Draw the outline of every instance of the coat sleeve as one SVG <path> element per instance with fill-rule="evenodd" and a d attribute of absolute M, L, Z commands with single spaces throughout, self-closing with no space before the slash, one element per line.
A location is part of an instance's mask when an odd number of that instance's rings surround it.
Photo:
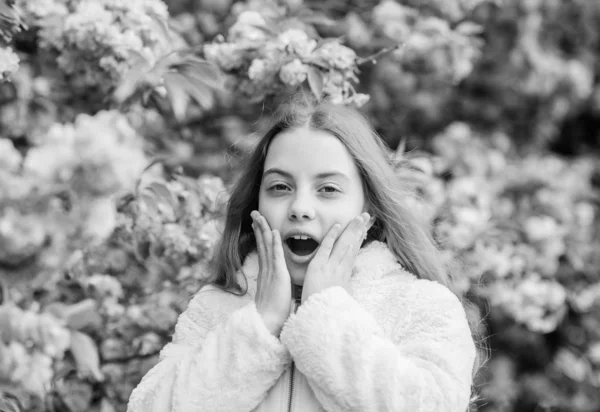
<path fill-rule="evenodd" d="M 408 286 L 414 289 L 404 303 L 398 304 L 399 297 L 390 296 L 389 306 L 379 308 L 383 317 L 390 316 L 403 320 L 396 324 L 392 323 L 392 337 L 386 336 L 374 317 L 362 307 L 341 286 L 331 287 L 311 296 L 285 324 L 281 334 L 281 341 L 287 346 L 297 366 L 306 376 L 315 395 L 326 411 L 355 411 L 466 412 L 471 394 L 472 371 L 475 355 L 475 347 L 462 305 L 456 296 L 441 284 L 419 280 Z M 397 316 L 400 310 L 410 312 L 404 316 Z"/>
<path fill-rule="evenodd" d="M 229 313 L 215 309 L 223 306 L 234 296 L 227 296 L 222 292 L 209 286 L 202 289 L 191 301 L 188 307 L 180 316 L 177 322 L 172 342 L 166 345 L 160 353 L 159 362 L 146 374 L 129 397 L 127 412 L 186 412 L 251 411 L 261 402 L 269 388 L 274 384 L 291 360 L 289 353 L 283 344 L 269 332 L 257 311 L 253 299 Z"/>

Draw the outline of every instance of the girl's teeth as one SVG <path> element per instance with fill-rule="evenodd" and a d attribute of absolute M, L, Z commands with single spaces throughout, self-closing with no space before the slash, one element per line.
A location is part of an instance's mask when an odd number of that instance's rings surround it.
<path fill-rule="evenodd" d="M 292 237 L 295 239 L 306 240 L 308 239 L 308 236 L 304 235 L 296 235 Z"/>

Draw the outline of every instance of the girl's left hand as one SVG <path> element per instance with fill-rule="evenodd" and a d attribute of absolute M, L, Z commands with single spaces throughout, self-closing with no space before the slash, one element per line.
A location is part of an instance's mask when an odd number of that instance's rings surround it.
<path fill-rule="evenodd" d="M 340 224 L 334 224 L 321 243 L 316 254 L 309 264 L 307 270 L 303 286 L 302 297 L 302 303 L 311 295 L 332 286 L 341 286 L 347 289 L 354 265 L 355 259 L 369 227 L 370 218 L 368 213 L 362 213 L 361 215 L 351 220 L 338 238 L 341 228 Z"/>

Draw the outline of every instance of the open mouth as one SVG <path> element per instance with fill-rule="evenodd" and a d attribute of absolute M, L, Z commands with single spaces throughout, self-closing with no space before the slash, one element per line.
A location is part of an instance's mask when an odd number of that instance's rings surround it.
<path fill-rule="evenodd" d="M 290 251 L 294 254 L 298 256 L 307 256 L 311 254 L 316 250 L 319 245 L 319 243 L 313 239 L 307 236 L 303 235 L 297 235 L 287 239 L 286 242 Z"/>

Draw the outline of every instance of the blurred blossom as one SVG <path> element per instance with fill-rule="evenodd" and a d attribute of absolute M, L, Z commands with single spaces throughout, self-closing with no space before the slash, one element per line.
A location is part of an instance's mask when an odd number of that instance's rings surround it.
<path fill-rule="evenodd" d="M 576 382 L 583 382 L 588 377 L 591 372 L 590 364 L 582 357 L 578 356 L 570 350 L 565 348 L 560 348 L 556 354 L 553 363 L 557 370 L 563 373 Z"/>
<path fill-rule="evenodd" d="M 9 172 L 16 172 L 20 165 L 22 161 L 22 156 L 19 151 L 15 148 L 13 143 L 11 139 L 0 138 L 0 169 L 3 169 Z"/>
<path fill-rule="evenodd" d="M 13 74 L 18 70 L 20 60 L 17 54 L 9 47 L 0 47 L 0 81 L 10 79 Z"/>
<path fill-rule="evenodd" d="M 575 205 L 574 213 L 576 217 L 576 221 L 578 225 L 584 227 L 588 227 L 592 225 L 596 217 L 596 209 L 591 203 L 585 202 L 580 202 Z"/>
<path fill-rule="evenodd" d="M 112 233 L 116 226 L 116 206 L 111 198 L 108 197 L 94 198 L 87 206 L 86 214 L 87 214 L 83 227 L 84 235 L 89 238 L 92 242 L 97 243 L 105 241 Z"/>
<path fill-rule="evenodd" d="M 449 220 L 441 221 L 437 226 L 437 237 L 445 244 L 447 244 L 455 250 L 465 250 L 471 247 L 475 241 L 479 231 L 467 225 L 458 224 Z"/>
<path fill-rule="evenodd" d="M 28 151 L 23 166 L 25 170 L 50 181 L 55 180 L 61 182 L 65 182 L 71 179 L 77 164 L 76 153 L 73 146 L 73 142 L 75 138 L 75 130 L 72 124 L 54 124 L 44 136 L 39 145 L 32 146 Z"/>
<path fill-rule="evenodd" d="M 591 343 L 588 349 L 588 353 L 587 355 L 590 360 L 594 365 L 599 366 L 600 366 L 600 342 L 596 341 Z"/>
<path fill-rule="evenodd" d="M 492 273 L 496 279 L 501 279 L 507 277 L 512 271 L 512 258 L 513 248 L 508 244 L 489 244 L 479 238 L 475 243 L 473 251 L 468 254 L 470 266 L 476 267 L 476 273 L 473 274 L 476 279 L 484 273 Z"/>
<path fill-rule="evenodd" d="M 0 340 L 0 377 L 2 380 L 17 384 L 28 392 L 37 396 L 43 398 L 50 387 L 53 376 L 52 363 L 52 359 L 48 356 L 36 351 L 29 351 L 20 343 L 12 341 L 6 344 Z"/>
<path fill-rule="evenodd" d="M 205 256 L 204 256 L 207 261 L 213 258 L 214 248 L 216 246 L 217 242 L 221 237 L 223 232 L 223 228 L 220 222 L 216 219 L 212 219 L 203 223 L 197 235 L 196 241 L 201 244 Z"/>
<path fill-rule="evenodd" d="M 109 275 L 96 273 L 84 279 L 83 280 L 83 284 L 89 289 L 90 289 L 95 297 L 104 298 L 119 298 L 123 297 L 123 289 L 121 283 L 114 277 Z"/>
<path fill-rule="evenodd" d="M 126 311 L 125 306 L 119 303 L 112 299 L 105 299 L 101 305 L 103 313 L 110 319 L 116 320 L 120 319 L 124 316 Z"/>
<path fill-rule="evenodd" d="M 594 85 L 594 71 L 586 66 L 580 60 L 571 60 L 567 62 L 565 69 L 567 75 L 572 85 L 575 96 L 579 99 L 585 99 L 591 96 Z"/>
<path fill-rule="evenodd" d="M 474 176 L 455 178 L 447 185 L 447 196 L 453 205 L 469 206 L 485 210 L 489 210 L 492 201 L 491 194 L 485 190 L 486 186 L 484 179 Z"/>
<path fill-rule="evenodd" d="M 355 63 L 357 57 L 355 52 L 351 49 L 338 43 L 338 42 L 333 41 L 324 44 L 316 50 L 313 56 L 318 59 L 327 62 L 327 64 L 336 69 L 343 71 L 351 70 Z"/>
<path fill-rule="evenodd" d="M 595 283 L 579 291 L 574 291 L 571 293 L 570 300 L 571 305 L 576 311 L 581 312 L 587 312 L 593 309 L 600 301 L 600 283 Z"/>
<path fill-rule="evenodd" d="M 48 235 L 47 230 L 40 216 L 23 214 L 18 210 L 9 207 L 4 209 L 0 215 L 0 262 L 10 266 L 17 266 L 22 264 L 38 254 L 44 247 Z"/>
<path fill-rule="evenodd" d="M 198 183 L 202 194 L 206 201 L 210 211 L 215 212 L 219 211 L 226 201 L 227 191 L 223 181 L 220 177 L 207 175 L 203 175 L 198 178 Z"/>
<path fill-rule="evenodd" d="M 298 59 L 294 59 L 293 61 L 284 65 L 279 72 L 279 76 L 282 82 L 290 86 L 296 86 L 302 83 L 307 77 L 307 73 L 305 65 Z"/>
<path fill-rule="evenodd" d="M 368 26 L 361 18 L 359 15 L 353 12 L 349 12 L 345 18 L 345 22 L 348 27 L 347 34 L 349 44 L 354 48 L 358 48 L 358 49 L 366 47 L 373 41 L 371 29 Z"/>
<path fill-rule="evenodd" d="M 62 321 L 47 313 L 38 313 L 31 311 L 25 311 L 15 306 L 5 305 L 0 308 L 0 320 L 3 324 L 3 328 L 0 332 L 0 336 L 6 341 L 16 341 L 29 347 L 35 347 L 39 349 L 46 355 L 50 357 L 59 359 L 63 357 L 64 353 L 70 346 L 70 333 Z"/>
<path fill-rule="evenodd" d="M 295 89 L 307 79 L 317 81 L 320 77 L 322 81 L 321 95 L 328 96 L 333 104 L 353 105 L 359 107 L 365 104 L 369 98 L 367 94 L 356 93 L 353 84 L 358 82 L 357 72 L 357 57 L 354 50 L 342 45 L 336 40 L 325 42 L 317 48 L 319 37 L 313 23 L 305 22 L 293 13 L 295 9 L 287 9 L 280 1 L 249 0 L 242 2 L 236 2 L 232 7 L 232 14 L 238 17 L 225 38 L 219 35 L 212 43 L 204 45 L 204 55 L 207 60 L 213 62 L 225 72 L 226 79 L 226 87 L 233 89 L 242 96 L 257 100 L 268 96 Z"/>
<path fill-rule="evenodd" d="M 540 242 L 562 235 L 564 231 L 562 229 L 554 219 L 548 216 L 529 216 L 522 225 L 529 240 L 533 242 Z"/>
<path fill-rule="evenodd" d="M 110 194 L 120 190 L 132 188 L 135 182 L 147 164 L 147 159 L 143 151 L 143 140 L 131 126 L 124 115 L 116 111 L 101 111 L 92 116 L 85 114 L 79 115 L 74 124 L 56 125 L 52 126 L 39 145 L 31 148 L 28 152 L 24 162 L 24 168 L 28 171 L 50 181 L 54 180 L 65 182 L 77 175 L 86 184 L 81 188 L 100 196 Z"/>
<path fill-rule="evenodd" d="M 265 29 L 266 25 L 266 22 L 259 12 L 247 10 L 238 15 L 236 22 L 230 27 L 228 34 L 228 40 L 231 42 L 235 42 L 245 44 L 249 46 L 255 45 L 259 42 L 265 41 L 266 35 Z"/>
<path fill-rule="evenodd" d="M 511 286 L 507 283 L 497 283 L 492 285 L 486 293 L 492 306 L 499 306 L 516 321 L 525 325 L 532 331 L 542 333 L 549 333 L 556 329 L 566 313 L 566 292 L 562 285 L 554 281 L 541 279 L 536 274 L 531 274 L 518 283 Z"/>
<path fill-rule="evenodd" d="M 277 39 L 279 48 L 291 54 L 295 54 L 301 57 L 308 57 L 313 51 L 317 44 L 316 40 L 310 39 L 305 31 L 296 28 L 292 29 L 289 29 L 278 35 Z"/>
<path fill-rule="evenodd" d="M 259 82 L 265 80 L 268 74 L 267 69 L 267 62 L 263 59 L 254 59 L 251 64 L 248 70 L 248 77 L 252 80 Z"/>
<path fill-rule="evenodd" d="M 25 3 L 26 10 L 30 10 L 34 18 L 33 26 L 40 28 L 40 47 L 57 55 L 56 61 L 60 69 L 73 76 L 73 86 L 98 86 L 102 88 L 108 88 L 117 83 L 122 75 L 130 69 L 139 55 L 145 56 L 151 63 L 179 42 L 175 38 L 164 39 L 155 19 L 168 19 L 167 6 L 160 0 L 134 0 L 123 2 L 112 0 L 82 0 L 77 2 L 38 0 Z"/>
<path fill-rule="evenodd" d="M 177 224 L 166 224 L 162 226 L 162 232 L 159 241 L 155 244 L 161 246 L 156 248 L 157 257 L 165 259 L 175 266 L 180 266 L 187 263 L 189 255 L 195 255 L 197 252 L 192 243 L 190 237 L 186 232 L 185 228 Z"/>
<path fill-rule="evenodd" d="M 349 101 L 347 102 L 355 107 L 361 107 L 367 103 L 370 99 L 370 97 L 368 94 L 360 93 L 355 93 L 350 96 L 350 97 L 345 100 Z"/>
<path fill-rule="evenodd" d="M 405 39 L 409 36 L 411 30 L 411 26 L 418 17 L 418 11 L 412 8 L 400 4 L 392 0 L 382 0 L 373 10 L 372 17 L 374 26 L 379 28 L 389 37 L 401 41 Z"/>
<path fill-rule="evenodd" d="M 210 44 L 205 44 L 203 47 L 204 54 L 206 59 L 216 64 L 225 70 L 231 70 L 239 68 L 244 64 L 244 59 L 245 52 L 239 45 L 230 43 L 214 43 Z"/>
<path fill-rule="evenodd" d="M 57 17 L 66 16 L 69 11 L 67 7 L 67 0 L 17 0 L 16 3 L 20 9 L 22 9 L 28 16 L 32 16 L 36 20 L 41 20 L 50 17 Z"/>

